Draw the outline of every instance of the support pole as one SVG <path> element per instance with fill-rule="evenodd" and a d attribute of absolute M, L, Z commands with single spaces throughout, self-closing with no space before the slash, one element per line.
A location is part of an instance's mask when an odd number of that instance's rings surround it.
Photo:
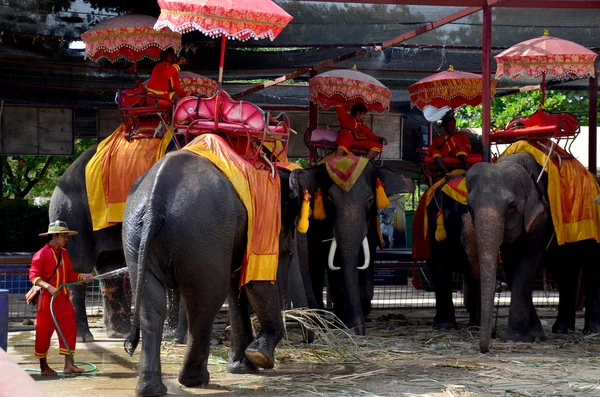
<path fill-rule="evenodd" d="M 408 32 L 402 34 L 392 39 L 386 41 L 377 49 L 383 50 L 392 46 L 416 37 L 442 26 L 451 23 L 481 10 L 481 7 L 468 7 L 435 21 L 426 24 Z M 309 68 L 303 68 L 296 71 L 280 77 L 274 80 L 263 83 L 236 94 L 231 97 L 236 100 L 245 96 L 302 75 L 309 71 Z M 337 63 L 356 58 L 365 55 L 364 51 L 361 49 L 350 53 L 312 65 L 312 69 L 320 70 L 333 65 Z M 497 2 L 500 0 L 488 0 L 488 2 Z"/>
<path fill-rule="evenodd" d="M 309 129 L 312 130 L 316 128 L 317 128 L 318 122 L 318 105 L 309 99 Z M 309 74 L 309 79 L 317 75 L 317 71 L 314 69 L 310 69 Z"/>
<path fill-rule="evenodd" d="M 482 131 L 483 161 L 490 162 L 490 139 L 491 115 L 491 62 L 492 16 L 492 9 L 488 6 L 483 7 L 482 46 Z"/>
<path fill-rule="evenodd" d="M 597 135 L 598 113 L 598 83 L 596 77 L 591 77 L 589 80 L 589 127 L 588 168 L 593 175 L 597 175 Z"/>

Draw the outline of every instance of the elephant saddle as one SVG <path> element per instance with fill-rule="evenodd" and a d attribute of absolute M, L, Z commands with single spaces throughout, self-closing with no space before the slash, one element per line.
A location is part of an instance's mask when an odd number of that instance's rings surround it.
<path fill-rule="evenodd" d="M 277 172 L 273 178 L 269 171 L 257 169 L 238 154 L 219 136 L 212 134 L 204 134 L 197 137 L 181 150 L 188 150 L 211 161 L 230 180 L 247 211 L 248 221 L 247 244 L 245 259 L 241 270 L 240 287 L 251 281 L 275 281 L 277 272 L 279 248 L 279 235 L 281 224 L 281 203 L 280 180 Z"/>
<path fill-rule="evenodd" d="M 433 199 L 436 192 L 440 189 L 449 197 L 461 204 L 467 205 L 467 189 L 463 170 L 458 169 L 451 172 L 453 176 L 449 178 L 443 178 L 438 181 L 424 193 L 419 202 L 413 221 L 412 255 L 414 259 L 429 259 L 430 255 L 430 244 L 428 207 Z M 438 221 L 438 225 L 441 220 L 443 226 L 443 215 L 441 214 L 442 219 Z"/>
<path fill-rule="evenodd" d="M 600 193 L 600 188 L 595 178 L 577 159 L 573 158 L 563 149 L 557 146 L 553 149 L 558 155 L 552 156 L 546 167 L 546 171 L 548 175 L 548 196 L 553 224 L 559 246 L 565 243 L 593 239 L 600 243 L 600 207 L 593 202 Z M 550 140 L 541 140 L 539 141 L 519 141 L 508 147 L 502 156 L 517 153 L 529 153 L 541 167 L 545 167 L 548 149 L 550 145 Z"/>
<path fill-rule="evenodd" d="M 122 123 L 111 135 L 99 143 L 95 154 L 86 165 L 85 172 L 85 180 L 89 206 L 91 215 L 93 230 L 99 230 L 114 225 L 123 221 L 126 199 L 129 191 L 136 179 L 164 155 L 173 135 L 171 128 L 159 139 L 127 139 L 125 135 L 126 127 Z M 141 127 L 153 130 L 159 125 L 160 119 L 149 119 L 141 121 Z"/>

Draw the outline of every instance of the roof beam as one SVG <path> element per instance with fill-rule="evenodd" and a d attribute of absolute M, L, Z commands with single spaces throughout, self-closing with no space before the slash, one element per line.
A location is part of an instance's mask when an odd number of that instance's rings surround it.
<path fill-rule="evenodd" d="M 233 95 L 231 99 L 237 99 L 261 90 L 300 76 L 306 73 L 311 69 L 319 70 L 329 67 L 337 63 L 364 55 L 364 51 L 362 49 L 335 58 L 324 61 L 312 66 L 312 68 L 304 68 L 280 77 L 274 80 L 263 83 L 242 92 Z M 479 7 L 469 7 L 432 22 L 426 24 L 418 28 L 386 41 L 382 45 L 377 47 L 380 50 L 385 49 L 428 32 L 439 27 L 479 11 L 483 8 Z M 490 0 L 495 2 L 499 2 L 503 0 Z"/>
<path fill-rule="evenodd" d="M 479 7 L 486 6 L 509 8 L 507 7 L 522 8 L 539 8 L 586 9 L 600 9 L 600 1 L 588 0 L 571 0 L 567 1 L 563 0 L 506 0 L 501 2 L 494 0 L 327 0 L 327 2 L 350 3 L 360 3 L 377 4 L 400 5 L 437 6 Z M 302 1 L 325 2 L 322 0 L 304 0 Z"/>

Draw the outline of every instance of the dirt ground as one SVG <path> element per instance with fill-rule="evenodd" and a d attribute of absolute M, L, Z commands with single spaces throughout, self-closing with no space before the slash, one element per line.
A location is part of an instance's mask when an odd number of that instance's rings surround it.
<path fill-rule="evenodd" d="M 584 336 L 579 332 L 566 336 L 552 335 L 550 330 L 555 314 L 555 309 L 538 309 L 549 340 L 537 344 L 511 343 L 494 340 L 488 355 L 478 353 L 478 329 L 466 327 L 466 313 L 460 313 L 459 322 L 463 325 L 460 330 L 445 332 L 431 329 L 433 310 L 379 311 L 371 314 L 366 337 L 353 338 L 332 331 L 309 345 L 302 343 L 298 325 L 288 323 L 288 336 L 277 349 L 277 363 L 275 369 L 261 372 L 257 375 L 233 375 L 226 372 L 227 351 L 223 320 L 216 324 L 209 366 L 211 385 L 203 389 L 184 388 L 176 380 L 186 346 L 164 342 L 162 353 L 163 377 L 171 396 L 232 394 L 239 396 L 365 396 L 453 397 L 498 396 L 600 396 L 600 336 Z M 72 377 L 59 377 L 43 379 L 38 375 L 31 374 L 51 396 L 133 396 L 140 350 L 131 359 L 123 350 L 121 340 L 108 339 L 101 328 L 93 328 L 97 342 L 77 345 L 76 360 L 93 362 L 99 369 L 94 373 Z M 9 333 L 9 355 L 23 368 L 36 368 L 37 362 L 33 357 L 33 331 Z M 60 369 L 62 361 L 55 346 L 51 349 L 49 363 L 56 369 Z M 507 309 L 500 309 L 499 334 L 506 326 Z M 583 327 L 582 319 L 578 318 L 577 328 Z"/>

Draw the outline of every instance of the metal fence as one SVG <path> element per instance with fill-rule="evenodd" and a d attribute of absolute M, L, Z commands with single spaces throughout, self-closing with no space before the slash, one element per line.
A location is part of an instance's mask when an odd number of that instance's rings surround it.
<path fill-rule="evenodd" d="M 31 254 L 13 254 L 9 255 L 0 255 L 0 289 L 9 289 L 9 319 L 12 321 L 23 319 L 31 319 L 35 318 L 35 307 L 26 304 L 25 295 L 32 285 L 29 280 L 29 266 L 32 257 Z M 95 281 L 87 285 L 86 306 L 88 316 L 102 315 L 102 298 L 100 288 L 99 281 Z"/>
<path fill-rule="evenodd" d="M 430 285 L 430 279 L 424 262 L 413 262 L 409 255 L 399 255 L 393 260 L 375 260 L 375 293 L 372 303 L 373 309 L 418 308 L 435 308 L 435 295 Z M 28 278 L 28 268 L 31 261 L 31 254 L 0 256 L 0 289 L 9 289 L 9 318 L 13 321 L 21 319 L 35 319 L 35 311 L 33 307 L 26 304 L 24 297 L 31 284 Z M 550 275 L 546 269 L 540 269 L 536 278 L 536 282 L 533 299 L 536 306 L 556 306 L 558 302 L 558 293 Z M 98 280 L 88 285 L 86 304 L 88 316 L 102 315 L 102 299 Z M 465 299 L 465 290 L 462 275 L 455 273 L 454 278 L 453 300 L 456 307 L 464 307 Z M 508 306 L 510 302 L 510 292 L 506 291 L 497 294 L 496 300 L 502 306 Z M 499 272 L 499 281 L 504 276 Z"/>

